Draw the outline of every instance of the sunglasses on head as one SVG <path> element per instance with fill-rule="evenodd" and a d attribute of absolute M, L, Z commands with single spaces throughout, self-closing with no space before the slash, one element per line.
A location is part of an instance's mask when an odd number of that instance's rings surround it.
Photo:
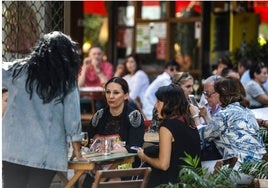
<path fill-rule="evenodd" d="M 191 75 L 187 72 L 183 72 L 179 79 L 178 79 L 176 83 L 180 83 L 181 80 L 186 78 L 190 76 Z"/>

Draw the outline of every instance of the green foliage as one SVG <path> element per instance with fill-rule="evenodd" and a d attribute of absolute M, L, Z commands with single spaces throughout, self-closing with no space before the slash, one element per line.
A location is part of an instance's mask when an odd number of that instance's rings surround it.
<path fill-rule="evenodd" d="M 268 148 L 268 130 L 266 129 L 259 129 L 259 131 L 258 131 L 263 140 L 264 144 L 265 144 L 265 148 Z"/>
<path fill-rule="evenodd" d="M 89 41 L 93 44 L 99 44 L 103 47 L 104 47 L 104 44 L 100 44 L 99 40 L 99 35 L 101 27 L 103 23 L 104 18 L 103 16 L 95 15 L 91 15 L 88 14 L 84 15 L 84 41 Z"/>
<path fill-rule="evenodd" d="M 160 188 L 227 188 L 225 187 L 231 188 L 235 188 L 238 186 L 232 181 L 231 177 L 240 177 L 237 171 L 227 168 L 221 168 L 216 174 L 212 174 L 208 173 L 208 169 L 206 168 L 198 167 L 199 161 L 200 160 L 197 156 L 193 157 L 188 154 L 184 154 L 187 156 L 183 159 L 188 165 L 183 166 L 179 174 L 179 183 L 175 184 L 171 184 L 171 183 L 165 185 L 161 185 L 157 187 Z"/>
<path fill-rule="evenodd" d="M 252 176 L 255 178 L 266 179 L 268 179 L 268 161 L 255 161 L 253 162 L 245 162 L 239 167 L 239 171 Z"/>
<path fill-rule="evenodd" d="M 259 44 L 258 39 L 255 40 L 250 42 L 251 43 L 243 42 L 241 45 L 238 49 L 234 51 L 233 56 L 234 61 L 237 63 L 242 57 L 246 57 L 254 61 L 263 62 L 267 65 L 268 65 L 268 42 L 262 45 Z"/>

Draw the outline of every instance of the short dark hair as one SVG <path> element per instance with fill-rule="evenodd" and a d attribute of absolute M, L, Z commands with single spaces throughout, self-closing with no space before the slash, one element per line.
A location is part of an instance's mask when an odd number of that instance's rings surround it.
<path fill-rule="evenodd" d="M 230 72 L 238 72 L 233 68 L 229 68 L 227 67 L 223 69 L 221 73 L 222 78 L 223 77 L 227 77 Z"/>
<path fill-rule="evenodd" d="M 250 69 L 253 63 L 251 59 L 244 57 L 240 59 L 239 62 L 240 66 L 243 66 L 246 70 Z"/>
<path fill-rule="evenodd" d="M 8 90 L 8 89 L 3 87 L 2 90 L 2 94 L 9 91 Z"/>
<path fill-rule="evenodd" d="M 262 62 L 255 62 L 251 68 L 250 69 L 249 74 L 251 79 L 255 78 L 254 77 L 254 73 L 260 74 L 261 73 L 261 69 L 266 67 L 264 63 Z"/>
<path fill-rule="evenodd" d="M 181 70 L 180 69 L 180 65 L 173 59 L 174 60 L 167 61 L 165 64 L 164 68 L 166 69 L 171 66 L 175 66 L 177 71 Z"/>
<path fill-rule="evenodd" d="M 225 56 L 221 56 L 219 59 L 218 57 L 217 66 L 220 64 L 223 64 L 227 66 L 227 68 L 233 68 L 233 66 L 232 62 L 228 56 L 224 55 Z"/>

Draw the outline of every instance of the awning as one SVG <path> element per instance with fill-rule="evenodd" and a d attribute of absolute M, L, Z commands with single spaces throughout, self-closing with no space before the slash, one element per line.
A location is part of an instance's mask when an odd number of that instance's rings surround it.
<path fill-rule="evenodd" d="M 84 13 L 85 14 L 96 14 L 98 15 L 107 16 L 107 12 L 105 8 L 105 3 L 104 5 L 105 1 L 103 0 L 99 1 L 84 1 L 83 5 Z"/>

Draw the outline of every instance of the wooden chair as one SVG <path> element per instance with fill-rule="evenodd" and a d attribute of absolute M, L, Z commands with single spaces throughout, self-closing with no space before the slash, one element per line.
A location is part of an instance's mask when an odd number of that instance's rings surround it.
<path fill-rule="evenodd" d="M 93 115 L 93 114 L 88 113 L 85 113 L 81 114 L 81 120 L 82 126 L 88 126 L 91 119 L 92 119 Z"/>
<path fill-rule="evenodd" d="M 149 176 L 151 172 L 151 168 L 149 167 L 144 167 L 140 168 L 122 169 L 102 170 L 98 170 L 96 173 L 94 182 L 92 188 L 142 188 L 146 188 L 148 182 Z M 111 178 L 122 178 L 120 180 L 102 181 L 105 180 L 109 179 Z M 122 179 L 123 177 L 130 177 L 130 179 L 126 180 Z"/>
<path fill-rule="evenodd" d="M 253 188 L 267 188 L 268 186 L 268 179 L 260 179 L 254 178 L 253 183 Z"/>
<path fill-rule="evenodd" d="M 266 148 L 266 152 L 263 157 L 262 159 L 265 161 L 268 161 L 268 148 Z"/>
<path fill-rule="evenodd" d="M 213 174 L 217 173 L 221 167 L 226 166 L 224 165 L 229 165 L 228 168 L 233 169 L 233 168 L 235 165 L 237 161 L 237 157 L 231 157 L 233 158 L 224 159 L 217 161 L 214 167 L 214 171 Z"/>

